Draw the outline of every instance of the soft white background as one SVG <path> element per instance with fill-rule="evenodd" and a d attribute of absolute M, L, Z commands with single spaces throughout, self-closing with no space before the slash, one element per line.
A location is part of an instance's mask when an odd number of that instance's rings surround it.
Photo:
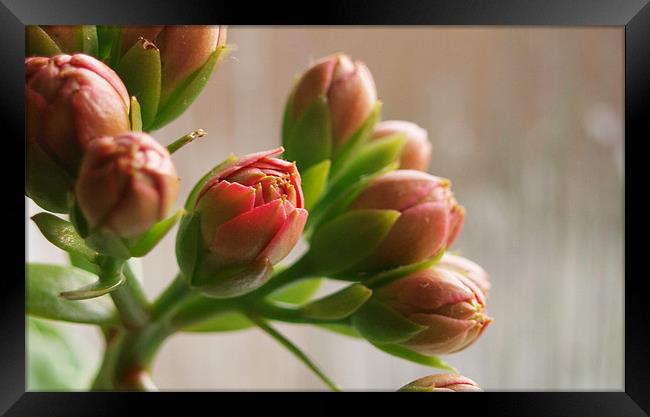
<path fill-rule="evenodd" d="M 494 283 L 487 309 L 495 321 L 481 339 L 467 350 L 444 358 L 487 390 L 544 390 L 623 389 L 623 30 L 619 28 L 376 28 L 231 27 L 228 40 L 237 48 L 220 66 L 192 108 L 174 123 L 154 134 L 164 145 L 192 129 L 204 128 L 210 135 L 173 155 L 182 181 L 181 194 L 183 200 L 194 182 L 230 152 L 245 154 L 278 146 L 283 105 L 294 77 L 314 59 L 341 50 L 367 63 L 375 78 L 385 119 L 410 119 L 428 130 L 435 150 L 430 172 L 451 179 L 457 198 L 467 209 L 466 225 L 454 248 L 485 266 Z M 307 369 L 274 341 L 256 329 L 236 333 L 174 336 L 163 347 L 153 368 L 154 379 L 161 389 L 319 390 L 324 387 Z M 393 390 L 412 380 L 438 371 L 388 356 L 366 343 L 303 326 L 278 324 L 278 328 L 300 346 L 346 390 Z M 147 293 L 152 297 L 160 292 L 176 272 L 172 233 L 144 261 Z M 47 243 L 30 223 L 28 227 L 28 260 L 65 263 L 65 257 Z M 100 347 L 98 333 L 75 326 Z M 29 215 L 39 210 L 30 202 Z"/>

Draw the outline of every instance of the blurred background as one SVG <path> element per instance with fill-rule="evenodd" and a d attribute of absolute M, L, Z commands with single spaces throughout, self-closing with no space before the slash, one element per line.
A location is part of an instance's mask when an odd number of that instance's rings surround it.
<path fill-rule="evenodd" d="M 181 178 L 181 195 L 186 196 L 195 181 L 230 153 L 245 154 L 279 146 L 283 106 L 295 76 L 319 57 L 343 51 L 368 64 L 383 102 L 383 119 L 408 119 L 427 129 L 434 148 L 430 172 L 452 179 L 456 199 L 467 208 L 466 224 L 454 248 L 484 266 L 494 282 L 487 308 L 495 322 L 471 348 L 444 358 L 486 390 L 623 390 L 623 285 L 623 185 L 624 33 L 622 28 L 472 28 L 438 27 L 434 28 L 242 27 L 229 27 L 228 41 L 237 48 L 220 66 L 193 106 L 178 120 L 153 135 L 165 144 L 199 127 L 209 135 L 173 155 Z M 323 390 L 323 385 L 306 367 L 260 330 L 252 329 L 232 333 L 175 335 L 163 346 L 153 369 L 154 380 L 162 390 Z M 305 326 L 276 324 L 278 328 L 309 354 L 339 385 L 348 390 L 393 390 L 415 379 L 439 371 L 391 357 L 364 342 Z M 176 274 L 173 232 L 143 262 L 146 292 L 154 298 Z M 66 263 L 66 257 L 43 239 L 31 221 L 28 225 L 28 261 Z M 87 359 L 99 363 L 100 333 L 80 325 L 65 325 L 79 337 L 99 346 Z M 28 216 L 39 210 L 28 201 Z"/>

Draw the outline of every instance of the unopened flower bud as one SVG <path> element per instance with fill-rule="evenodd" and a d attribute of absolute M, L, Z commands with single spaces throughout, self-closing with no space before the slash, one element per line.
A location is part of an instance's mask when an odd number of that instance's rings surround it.
<path fill-rule="evenodd" d="M 399 168 L 426 171 L 430 164 L 432 151 L 432 145 L 428 138 L 427 131 L 414 123 L 406 121 L 392 120 L 380 122 L 376 125 L 372 139 L 374 140 L 403 133 L 405 137 L 405 141 L 400 160 Z"/>
<path fill-rule="evenodd" d="M 115 137 L 100 137 L 91 142 L 82 161 L 75 189 L 78 204 L 91 229 L 107 229 L 119 237 L 128 239 L 140 236 L 156 223 L 165 218 L 173 208 L 178 193 L 179 181 L 176 171 L 168 151 L 148 134 L 139 132 L 131 132 Z"/>
<path fill-rule="evenodd" d="M 485 296 L 487 296 L 491 286 L 488 273 L 478 264 L 466 258 L 446 252 L 443 256 L 437 266 L 443 269 L 451 270 L 463 275 L 479 287 Z"/>
<path fill-rule="evenodd" d="M 198 230 L 187 227 L 180 227 L 177 244 L 177 255 L 184 275 L 192 285 L 201 288 L 206 294 L 217 297 L 235 296 L 252 290 L 263 284 L 272 272 L 270 267 L 286 257 L 300 238 L 307 218 L 300 182 L 300 176 L 295 164 L 273 157 L 282 152 L 282 147 L 274 150 L 248 155 L 222 166 L 200 190 L 192 215 L 199 222 Z M 199 238 L 201 249 L 189 255 L 185 253 L 189 244 Z"/>
<path fill-rule="evenodd" d="M 367 269 L 378 269 L 416 263 L 432 257 L 442 249 L 450 247 L 459 233 L 464 220 L 464 210 L 457 202 L 450 189 L 451 184 L 449 180 L 418 171 L 410 170 L 398 170 L 383 175 L 372 181 L 356 198 L 349 206 L 348 211 L 370 209 L 395 210 L 401 213 L 386 236 L 377 248 L 374 254 L 364 263 Z"/>
<path fill-rule="evenodd" d="M 457 374 L 434 374 L 419 379 L 410 383 L 399 389 L 402 392 L 482 392 L 482 389 L 472 380 L 464 376 Z"/>
<path fill-rule="evenodd" d="M 129 130 L 129 98 L 126 88 L 113 70 L 93 57 L 84 54 L 68 55 L 62 54 L 51 58 L 33 57 L 26 59 L 26 128 L 28 141 L 33 141 L 54 161 L 72 174 L 76 172 L 82 154 L 92 139 L 102 136 L 113 136 Z"/>
<path fill-rule="evenodd" d="M 480 289 L 473 281 L 458 273 L 435 267 L 412 273 L 379 289 L 376 293 L 376 299 L 384 303 L 410 321 L 424 327 L 424 329 L 408 340 L 404 341 L 402 345 L 425 355 L 448 354 L 464 349 L 476 341 L 492 320 L 484 313 L 485 297 Z"/>

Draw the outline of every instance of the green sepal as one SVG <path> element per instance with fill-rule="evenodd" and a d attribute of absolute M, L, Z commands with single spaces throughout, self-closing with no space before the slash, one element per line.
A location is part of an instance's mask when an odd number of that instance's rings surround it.
<path fill-rule="evenodd" d="M 155 130 L 160 128 L 169 123 L 181 115 L 192 103 L 203 89 L 210 77 L 216 65 L 217 61 L 223 58 L 230 50 L 228 46 L 225 45 L 218 48 L 213 52 L 204 65 L 192 74 L 178 86 L 166 101 L 159 104 L 159 109 L 155 119 L 148 128 L 150 130 Z"/>
<path fill-rule="evenodd" d="M 272 293 L 269 297 L 272 301 L 298 305 L 302 304 L 310 300 L 320 287 L 322 283 L 322 278 L 312 278 L 299 281 L 285 286 Z"/>
<path fill-rule="evenodd" d="M 175 247 L 177 262 L 184 278 L 190 283 L 191 279 L 194 275 L 199 254 L 201 249 L 200 244 L 201 235 L 200 224 L 200 215 L 197 213 L 189 213 L 182 216 L 176 238 L 176 243 Z"/>
<path fill-rule="evenodd" d="M 310 106 L 306 108 L 302 114 L 293 122 L 288 114 L 285 131 L 283 135 L 283 145 L 285 149 L 285 159 L 292 161 L 296 161 L 299 170 L 304 170 L 331 157 L 332 150 L 331 127 L 328 104 L 325 96 L 319 96 Z"/>
<path fill-rule="evenodd" d="M 213 177 L 216 172 L 220 170 L 227 165 L 237 161 L 238 158 L 233 154 L 230 154 L 225 160 L 216 166 L 203 176 L 195 185 L 188 196 L 184 207 L 188 211 L 192 211 L 195 205 L 199 193 L 204 185 Z"/>
<path fill-rule="evenodd" d="M 329 171 L 331 164 L 331 160 L 325 160 L 310 167 L 301 174 L 302 184 L 302 188 L 305 202 L 304 203 L 305 208 L 309 211 L 319 200 L 327 187 Z"/>
<path fill-rule="evenodd" d="M 87 286 L 96 281 L 97 277 L 81 269 L 69 266 L 42 264 L 28 264 L 26 269 L 27 305 L 28 314 L 39 317 L 55 320 L 59 320 L 80 323 L 103 324 L 112 324 L 117 323 L 117 318 L 115 308 L 109 297 L 99 297 L 91 300 L 75 301 L 70 301 L 60 297 L 60 293 L 70 288 Z"/>
<path fill-rule="evenodd" d="M 246 316 L 241 313 L 233 311 L 228 311 L 196 324 L 184 328 L 181 330 L 188 332 L 225 332 L 242 330 L 255 326 Z"/>
<path fill-rule="evenodd" d="M 273 266 L 269 259 L 265 257 L 257 260 L 248 265 L 226 268 L 215 269 L 210 266 L 208 261 L 199 261 L 194 272 L 194 276 L 190 277 L 190 285 L 198 289 L 202 294 L 212 298 L 229 298 L 239 296 L 255 290 L 264 284 L 272 274 L 273 270 Z"/>
<path fill-rule="evenodd" d="M 31 218 L 37 226 L 45 238 L 51 243 L 57 247 L 65 251 L 79 256 L 83 258 L 88 262 L 93 263 L 97 262 L 98 253 L 87 246 L 84 241 L 79 235 L 71 223 L 50 213 L 43 212 L 35 215 Z"/>
<path fill-rule="evenodd" d="M 311 302 L 301 308 L 301 314 L 305 317 L 313 319 L 332 320 L 339 320 L 349 316 L 359 309 L 372 295 L 372 290 L 360 284 L 353 284 L 335 293 L 320 299 Z"/>
<path fill-rule="evenodd" d="M 364 123 L 338 150 L 334 151 L 332 158 L 333 163 L 331 171 L 331 175 L 334 177 L 338 176 L 340 171 L 344 170 L 361 148 L 371 137 L 374 131 L 374 127 L 380 118 L 381 110 L 381 102 L 377 101 L 369 115 Z"/>
<path fill-rule="evenodd" d="M 116 50 L 115 55 L 119 55 L 121 46 L 115 47 L 116 43 L 121 43 L 121 33 L 122 29 L 120 27 L 112 25 L 97 25 L 98 48 L 98 58 L 109 65 L 114 50 Z"/>
<path fill-rule="evenodd" d="M 373 343 L 388 344 L 398 343 L 406 341 L 426 329 L 426 327 L 413 322 L 404 317 L 394 310 L 383 303 L 371 299 L 362 306 L 352 317 L 352 323 L 355 329 L 365 338 Z"/>
<path fill-rule="evenodd" d="M 369 288 L 374 289 L 387 285 L 401 278 L 418 271 L 430 268 L 438 263 L 444 254 L 446 249 L 443 247 L 438 253 L 431 258 L 420 262 L 391 269 L 377 274 L 363 280 L 363 284 Z"/>
<path fill-rule="evenodd" d="M 68 254 L 70 265 L 80 269 L 82 269 L 95 275 L 97 275 L 101 272 L 99 266 L 87 260 L 87 258 L 78 254 L 69 252 Z"/>
<path fill-rule="evenodd" d="M 357 154 L 348 164 L 345 168 L 337 173 L 336 177 L 331 179 L 327 195 L 339 195 L 345 189 L 365 176 L 370 175 L 383 170 L 387 167 L 399 160 L 406 138 L 405 134 L 398 134 L 392 136 L 373 141 L 361 147 Z"/>
<path fill-rule="evenodd" d="M 341 323 L 319 323 L 315 325 L 331 332 L 350 337 L 360 339 L 364 338 L 351 326 L 347 324 Z"/>
<path fill-rule="evenodd" d="M 98 228 L 100 229 L 91 230 L 89 234 L 85 239 L 86 244 L 100 253 L 104 255 L 108 255 L 115 258 L 126 259 L 131 258 L 131 251 L 127 243 L 127 242 L 110 230 L 103 228 Z"/>
<path fill-rule="evenodd" d="M 68 212 L 68 195 L 73 185 L 72 179 L 66 171 L 57 164 L 43 151 L 41 147 L 32 141 L 27 140 L 27 152 L 26 195 L 42 208 L 51 212 L 64 214 Z"/>
<path fill-rule="evenodd" d="M 80 46 L 80 50 L 84 53 L 92 56 L 96 58 L 99 56 L 98 43 L 98 38 L 96 26 L 92 25 L 83 25 L 79 26 L 78 33 Z"/>
<path fill-rule="evenodd" d="M 159 105 L 161 90 L 161 64 L 160 53 L 153 43 L 146 40 L 139 40 L 124 54 L 116 71 L 124 83 L 127 88 L 129 95 L 137 97 L 139 103 L 141 108 L 142 126 L 145 131 L 148 131 L 150 124 L 154 121 Z"/>
<path fill-rule="evenodd" d="M 130 100 L 130 109 L 129 116 L 130 120 L 131 130 L 137 132 L 142 132 L 142 127 L 141 108 L 139 103 L 136 97 L 132 96 Z"/>
<path fill-rule="evenodd" d="M 26 31 L 25 35 L 26 43 L 26 57 L 35 56 L 40 56 L 49 57 L 60 54 L 61 50 L 53 39 L 39 26 L 26 26 Z"/>
<path fill-rule="evenodd" d="M 178 220 L 182 217 L 185 212 L 184 210 L 178 210 L 175 214 L 155 224 L 140 237 L 136 241 L 127 243 L 131 257 L 143 257 L 153 249 L 167 233 L 171 230 Z"/>
<path fill-rule="evenodd" d="M 372 254 L 389 232 L 401 213 L 395 210 L 354 210 L 345 213 L 320 227 L 314 233 L 308 255 L 310 259 L 316 266 L 318 272 L 324 275 L 336 273 L 348 270 Z"/>
<path fill-rule="evenodd" d="M 399 345 L 389 344 L 380 344 L 370 342 L 378 349 L 389 354 L 418 364 L 448 371 L 454 373 L 458 372 L 456 368 L 448 364 L 437 356 L 426 356 Z"/>

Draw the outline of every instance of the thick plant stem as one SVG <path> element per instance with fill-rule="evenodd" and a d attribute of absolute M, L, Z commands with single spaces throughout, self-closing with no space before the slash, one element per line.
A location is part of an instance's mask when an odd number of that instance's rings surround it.
<path fill-rule="evenodd" d="M 124 260 L 105 257 L 100 264 L 100 274 L 105 275 L 118 273 L 123 273 L 126 279 L 124 283 L 110 293 L 120 315 L 121 320 L 127 328 L 132 329 L 139 328 L 145 325 L 149 319 L 149 306 L 143 291 L 139 283 L 128 266 L 126 266 Z"/>

